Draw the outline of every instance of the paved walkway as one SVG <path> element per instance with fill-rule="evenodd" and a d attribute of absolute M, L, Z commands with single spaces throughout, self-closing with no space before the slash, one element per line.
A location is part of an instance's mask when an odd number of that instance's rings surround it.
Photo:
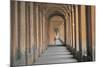
<path fill-rule="evenodd" d="M 61 46 L 49 46 L 45 53 L 37 60 L 35 64 L 48 64 L 61 63 L 68 63 L 77 62 L 77 60 L 73 58 L 73 54 L 72 56 L 71 53 L 65 48 L 67 47 Z"/>
<path fill-rule="evenodd" d="M 62 42 L 61 41 L 57 39 L 55 42 L 56 45 L 62 45 Z"/>

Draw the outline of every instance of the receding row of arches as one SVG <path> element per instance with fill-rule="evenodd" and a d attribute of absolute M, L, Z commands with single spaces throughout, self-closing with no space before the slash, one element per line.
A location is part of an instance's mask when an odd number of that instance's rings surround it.
<path fill-rule="evenodd" d="M 69 50 L 74 56 L 78 61 L 91 61 L 95 60 L 95 22 L 95 6 L 77 5 L 67 4 L 69 5 L 63 4 L 55 4 L 47 3 L 29 2 L 15 1 L 11 1 L 11 61 L 12 65 L 27 65 L 34 64 L 35 60 L 36 62 L 40 56 L 45 52 L 48 47 L 48 45 L 56 45 L 55 42 L 56 39 L 59 39 L 65 47 L 69 49 Z"/>

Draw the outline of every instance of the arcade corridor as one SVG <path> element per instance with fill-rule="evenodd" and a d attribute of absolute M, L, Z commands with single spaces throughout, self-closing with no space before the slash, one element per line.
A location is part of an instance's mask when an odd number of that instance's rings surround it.
<path fill-rule="evenodd" d="M 95 8 L 94 6 L 84 5 L 63 4 L 46 3 L 32 2 L 13 1 L 11 1 L 11 63 L 12 65 L 10 66 L 30 65 L 43 64 L 60 63 L 64 63 L 79 62 L 94 61 L 95 59 Z"/>

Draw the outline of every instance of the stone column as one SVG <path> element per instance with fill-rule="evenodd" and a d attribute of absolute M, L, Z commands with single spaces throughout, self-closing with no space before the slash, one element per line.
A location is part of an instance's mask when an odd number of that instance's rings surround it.
<path fill-rule="evenodd" d="M 30 28 L 29 30 L 30 24 L 30 19 L 29 21 L 30 17 L 30 13 L 29 4 L 31 3 L 26 2 L 26 17 L 25 15 L 26 19 L 26 57 L 27 55 L 26 60 L 26 64 L 30 63 L 29 62 L 30 49 Z"/>
<path fill-rule="evenodd" d="M 38 36 L 39 48 L 38 46 L 39 58 L 40 56 L 41 44 L 41 23 L 40 10 L 40 3 L 38 3 Z"/>
<path fill-rule="evenodd" d="M 34 35 L 33 33 L 34 37 L 34 49 L 33 47 L 34 55 L 34 61 L 38 60 L 37 59 L 37 11 L 36 13 L 37 9 L 36 11 L 37 7 L 36 9 L 37 5 L 36 6 L 37 3 L 32 4 L 34 5 L 33 10 L 33 12 L 34 16 L 33 14 L 33 19 L 34 25 L 33 23 Z"/>
<path fill-rule="evenodd" d="M 38 59 L 39 55 L 39 43 L 40 45 L 39 40 L 39 6 L 37 2 L 36 4 L 36 33 L 37 31 L 36 36 L 37 36 L 36 39 L 37 39 L 36 46 L 36 61 Z"/>
<path fill-rule="evenodd" d="M 73 43 L 71 44 L 73 44 L 73 48 L 75 48 L 75 28 L 74 30 L 75 26 L 74 13 L 74 7 L 72 5 L 72 39 Z"/>
<path fill-rule="evenodd" d="M 95 10 L 94 6 L 86 6 L 86 17 L 87 23 L 86 21 L 87 25 L 87 56 L 88 56 L 90 61 L 92 61 L 94 56 L 93 54 L 94 52 L 94 31 L 95 33 L 94 29 L 96 29 L 94 27 L 95 23 L 94 25 L 95 19 L 95 15 L 94 17 L 95 13 L 94 14 Z"/>
<path fill-rule="evenodd" d="M 65 31 L 66 37 L 66 45 L 68 45 L 68 13 L 66 13 L 65 17 L 66 21 L 65 24 L 66 22 L 66 28 L 65 26 L 66 29 L 66 33 Z M 62 30 L 63 30 L 63 29 L 62 28 Z"/>
<path fill-rule="evenodd" d="M 92 53 L 93 57 L 93 60 L 95 60 L 95 6 L 91 6 L 91 24 L 92 28 L 91 26 L 92 30 L 92 49 L 93 55 Z"/>
<path fill-rule="evenodd" d="M 77 47 L 76 44 L 76 6 L 74 4 L 74 44 L 75 52 Z"/>
<path fill-rule="evenodd" d="M 42 52 L 42 44 L 43 46 L 42 41 L 42 32 L 43 34 L 42 29 L 42 24 L 43 24 L 42 20 L 42 16 L 41 5 L 40 7 L 40 13 L 39 18 L 40 16 L 40 22 L 39 20 L 40 24 L 40 34 L 39 32 L 40 38 L 40 47 L 39 45 L 40 51 L 39 49 L 40 56 Z"/>
<path fill-rule="evenodd" d="M 76 38 L 76 51 L 79 51 L 79 24 L 78 17 L 79 19 L 78 12 L 78 6 L 77 5 L 75 6 L 76 10 L 75 8 L 76 18 L 76 36 L 75 34 Z"/>
<path fill-rule="evenodd" d="M 34 16 L 33 11 L 33 3 L 31 1 L 29 4 L 29 8 L 28 6 L 29 10 L 29 17 L 28 15 L 29 19 L 29 23 L 28 21 L 29 26 L 29 30 L 28 28 L 29 32 L 26 33 L 29 33 L 29 39 L 30 37 L 29 41 L 30 40 L 29 42 L 31 42 L 27 45 L 31 45 L 29 47 L 29 51 L 31 51 L 27 54 L 29 54 L 28 57 L 28 65 L 29 65 L 33 64 L 34 60 L 34 49 L 33 51 L 34 47 L 34 29 L 33 22 L 34 24 L 33 19 L 34 19 L 33 14 Z"/>
<path fill-rule="evenodd" d="M 44 18 L 43 13 L 43 7 L 42 10 L 42 17 L 41 15 L 42 19 L 42 49 L 41 53 L 43 53 L 44 48 L 43 48 L 45 44 L 44 43 L 44 34 L 43 36 L 44 32 L 44 26 L 43 28 L 44 25 L 43 16 Z"/>
<path fill-rule="evenodd" d="M 20 21 L 19 26 L 19 35 L 20 39 L 19 40 L 20 48 L 21 62 L 19 64 L 23 65 L 27 65 L 26 64 L 25 56 L 26 58 L 25 53 L 25 49 L 26 45 L 25 47 L 26 43 L 26 27 L 25 23 L 26 25 L 25 20 L 25 2 L 20 2 L 20 7 L 19 5 L 20 12 L 20 16 L 19 14 L 20 18 L 19 23 Z"/>
<path fill-rule="evenodd" d="M 45 12 L 47 11 L 45 9 L 44 14 L 44 19 L 45 31 L 45 35 L 44 33 L 45 37 L 45 50 L 47 48 L 48 44 L 48 22 L 47 17 Z"/>
<path fill-rule="evenodd" d="M 17 55 L 18 47 L 18 2 L 16 1 L 11 1 L 11 65 L 15 65 L 16 66 L 18 59 L 17 60 L 18 53 Z"/>
<path fill-rule="evenodd" d="M 72 34 L 73 36 L 72 30 L 73 26 L 72 28 L 72 13 L 70 13 L 70 46 L 73 47 L 73 39 L 72 36 L 73 38 Z"/>
<path fill-rule="evenodd" d="M 86 19 L 85 6 L 83 4 L 81 7 L 80 5 L 81 17 L 80 16 L 81 21 L 80 24 L 81 22 L 81 38 L 82 50 L 82 54 L 83 56 L 87 56 L 86 41 L 87 41 L 86 36 Z"/>
<path fill-rule="evenodd" d="M 67 39 L 68 37 L 67 41 L 68 39 L 68 45 L 70 46 L 71 45 L 70 41 L 71 43 L 70 39 L 71 41 L 70 30 L 70 15 L 68 15 L 68 20 L 67 24 L 68 22 L 67 29 L 68 27 L 67 31 L 68 30 L 67 34 L 68 33 Z"/>
<path fill-rule="evenodd" d="M 45 15 L 45 9 L 43 9 L 43 50 L 44 48 L 43 53 L 46 49 L 46 21 L 45 17 L 46 13 Z"/>

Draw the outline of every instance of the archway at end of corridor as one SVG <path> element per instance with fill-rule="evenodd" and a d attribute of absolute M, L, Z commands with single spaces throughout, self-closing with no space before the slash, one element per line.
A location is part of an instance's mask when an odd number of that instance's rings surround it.
<path fill-rule="evenodd" d="M 48 21 L 49 25 L 49 32 L 48 30 L 49 34 L 49 45 L 65 45 L 66 41 L 65 43 L 66 39 L 65 41 L 66 37 L 66 35 L 65 24 L 66 26 L 65 21 L 66 21 L 64 15 L 61 13 L 57 11 L 55 11 L 55 12 L 49 15 L 48 19 L 49 23 Z"/>

